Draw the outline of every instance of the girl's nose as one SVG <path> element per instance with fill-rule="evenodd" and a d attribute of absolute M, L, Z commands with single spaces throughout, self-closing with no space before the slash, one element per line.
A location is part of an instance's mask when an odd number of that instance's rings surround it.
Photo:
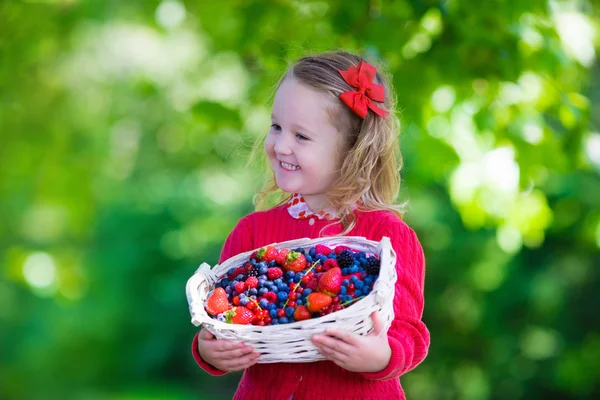
<path fill-rule="evenodd" d="M 289 141 L 288 136 L 285 132 L 281 132 L 277 137 L 277 138 L 275 142 L 274 151 L 279 154 L 291 154 L 291 147 Z"/>

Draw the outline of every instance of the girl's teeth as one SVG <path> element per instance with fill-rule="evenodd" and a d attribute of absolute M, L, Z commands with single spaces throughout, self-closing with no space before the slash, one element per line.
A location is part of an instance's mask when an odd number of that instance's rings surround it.
<path fill-rule="evenodd" d="M 282 162 L 281 163 L 281 164 L 285 169 L 290 170 L 295 170 L 299 169 L 299 166 L 294 165 Z"/>

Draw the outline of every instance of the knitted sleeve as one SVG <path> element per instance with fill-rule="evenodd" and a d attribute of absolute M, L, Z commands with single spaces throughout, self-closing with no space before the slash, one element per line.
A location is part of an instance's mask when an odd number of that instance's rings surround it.
<path fill-rule="evenodd" d="M 382 230 L 381 236 L 388 236 L 397 255 L 396 266 L 398 278 L 395 286 L 394 305 L 394 318 L 388 333 L 388 339 L 392 352 L 391 358 L 388 366 L 381 371 L 373 373 L 362 373 L 364 377 L 377 380 L 395 379 L 413 369 L 424 360 L 427 354 L 430 342 L 430 334 L 425 325 L 421 320 L 424 306 L 424 289 L 425 267 L 423 250 L 414 231 L 398 219 L 397 223 L 392 223 Z"/>
<path fill-rule="evenodd" d="M 219 263 L 220 263 L 236 255 L 253 249 L 253 230 L 251 214 L 240 220 L 226 240 L 221 252 Z M 195 360 L 200 367 L 213 376 L 218 376 L 226 374 L 227 372 L 216 368 L 202 359 L 198 351 L 198 335 L 197 333 L 193 340 L 192 347 L 192 354 Z"/>

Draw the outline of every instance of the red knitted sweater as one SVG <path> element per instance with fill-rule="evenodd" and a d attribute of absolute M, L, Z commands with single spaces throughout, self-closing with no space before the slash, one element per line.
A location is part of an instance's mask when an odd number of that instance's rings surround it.
<path fill-rule="evenodd" d="M 388 332 L 388 338 L 392 353 L 388 366 L 381 371 L 374 373 L 356 373 L 345 370 L 332 362 L 256 364 L 245 371 L 233 400 L 288 400 L 293 395 L 293 400 L 405 399 L 398 377 L 415 368 L 426 356 L 430 341 L 429 332 L 421 320 L 424 303 L 423 297 L 425 266 L 422 248 L 413 230 L 394 214 L 386 211 L 368 212 L 356 212 L 357 223 L 348 236 L 361 236 L 378 241 L 384 236 L 388 236 L 397 255 L 396 266 L 398 277 L 395 287 L 394 308 L 395 317 Z M 226 241 L 221 253 L 220 262 L 233 256 L 271 243 L 303 238 L 315 238 L 320 236 L 320 231 L 330 221 L 315 219 L 295 219 L 289 215 L 285 204 L 266 211 L 255 212 L 241 219 Z M 192 351 L 195 359 L 201 368 L 214 376 L 226 374 L 202 360 L 197 352 L 197 337 L 193 340 Z M 321 236 L 340 233 L 343 227 L 339 223 L 326 229 Z"/>

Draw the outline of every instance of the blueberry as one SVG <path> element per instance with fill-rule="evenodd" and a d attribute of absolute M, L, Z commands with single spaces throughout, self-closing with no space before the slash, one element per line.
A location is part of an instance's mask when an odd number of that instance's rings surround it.
<path fill-rule="evenodd" d="M 235 279 L 236 281 L 240 281 L 244 280 L 244 274 L 239 274 Z"/>
<path fill-rule="evenodd" d="M 311 257 L 315 257 L 316 253 L 316 249 L 315 247 L 311 247 L 309 250 L 309 256 Z"/>
<path fill-rule="evenodd" d="M 296 303 L 298 306 L 303 305 L 303 303 L 302 299 L 298 299 L 297 298 Z"/>
<path fill-rule="evenodd" d="M 364 285 L 364 283 L 362 281 L 358 280 L 355 284 L 356 289 L 363 289 Z"/>
<path fill-rule="evenodd" d="M 306 254 L 306 252 L 304 248 L 297 248 L 293 250 L 297 252 L 298 252 L 304 255 Z"/>
<path fill-rule="evenodd" d="M 240 300 L 241 299 L 246 297 L 246 294 L 245 293 L 241 293 L 239 296 Z"/>
<path fill-rule="evenodd" d="M 270 291 L 275 292 L 273 293 L 278 293 L 279 291 L 277 287 L 276 286 L 272 286 L 270 289 Z"/>
<path fill-rule="evenodd" d="M 348 281 L 350 280 L 344 279 L 342 282 L 342 286 L 348 286 L 350 282 Z"/>
<path fill-rule="evenodd" d="M 355 284 L 359 281 L 358 276 L 357 278 L 354 274 L 351 278 L 351 281 Z"/>
<path fill-rule="evenodd" d="M 263 287 L 258 290 L 258 294 L 261 296 L 264 296 L 268 291 L 268 289 Z"/>
<path fill-rule="evenodd" d="M 322 254 L 318 254 L 320 255 L 317 255 L 317 258 L 322 262 L 320 263 L 324 263 L 328 258 L 328 257 Z"/>
<path fill-rule="evenodd" d="M 257 295 L 258 293 L 257 289 L 256 288 L 253 288 L 249 289 L 249 294 L 252 295 Z"/>
<path fill-rule="evenodd" d="M 364 281 L 366 284 L 370 284 L 374 281 L 373 280 L 371 276 L 367 276 Z"/>
<path fill-rule="evenodd" d="M 306 255 L 305 258 L 307 263 L 312 263 L 313 261 L 313 257 L 309 255 Z"/>
<path fill-rule="evenodd" d="M 269 261 L 268 267 L 274 268 L 272 267 L 278 267 L 278 265 L 276 261 L 274 260 L 270 262 Z"/>
<path fill-rule="evenodd" d="M 277 319 L 273 319 L 271 323 L 271 325 L 279 325 L 279 323 Z"/>
<path fill-rule="evenodd" d="M 259 267 L 259 274 L 262 275 L 266 275 L 268 271 L 268 267 L 266 266 L 261 266 L 263 267 Z"/>
<path fill-rule="evenodd" d="M 287 317 L 291 317 L 294 313 L 295 309 L 292 307 L 286 307 L 285 311 L 287 316 Z"/>
<path fill-rule="evenodd" d="M 355 296 L 358 297 L 362 296 L 363 294 L 361 290 L 356 290 L 355 292 Z"/>
<path fill-rule="evenodd" d="M 355 273 L 359 271 L 359 270 L 358 266 L 353 266 L 350 268 L 350 272 L 353 273 Z"/>
<path fill-rule="evenodd" d="M 277 285 L 279 285 L 283 283 L 283 282 L 282 278 L 278 278 L 274 280 L 273 283 Z"/>
<path fill-rule="evenodd" d="M 332 251 L 329 255 L 328 258 L 333 259 L 337 259 L 337 255 L 336 253 Z"/>
<path fill-rule="evenodd" d="M 277 296 L 278 300 L 283 301 L 287 299 L 288 297 L 287 293 L 283 291 L 282 291 L 280 292 L 279 292 Z"/>
<path fill-rule="evenodd" d="M 305 288 L 302 294 L 303 294 L 303 297 L 307 297 L 308 295 L 312 293 L 312 290 L 309 288 L 306 289 Z"/>
<path fill-rule="evenodd" d="M 360 258 L 366 258 L 366 254 L 363 252 L 359 252 L 357 253 L 356 253 L 355 257 Z"/>
<path fill-rule="evenodd" d="M 233 290 L 231 286 L 227 286 L 225 289 L 225 290 L 227 294 L 231 294 L 231 293 Z"/>
<path fill-rule="evenodd" d="M 288 318 L 284 317 L 280 317 L 282 318 L 279 318 L 279 323 L 281 324 L 285 324 L 289 323 Z"/>
<path fill-rule="evenodd" d="M 276 309 L 271 309 L 269 312 L 270 316 L 274 319 L 276 318 L 277 314 L 277 313 Z"/>
<path fill-rule="evenodd" d="M 288 278 L 293 278 L 295 276 L 295 272 L 290 270 L 285 273 L 285 276 Z"/>
<path fill-rule="evenodd" d="M 257 265 L 257 264 L 256 260 L 252 259 L 250 259 L 249 263 L 252 265 Z"/>
<path fill-rule="evenodd" d="M 294 283 L 295 282 L 294 278 L 290 278 L 287 282 L 289 286 L 290 283 Z"/>
<path fill-rule="evenodd" d="M 342 295 L 345 295 L 347 292 L 347 288 L 344 286 L 343 285 L 340 289 L 340 292 L 338 292 Z"/>
<path fill-rule="evenodd" d="M 363 257 L 362 257 L 358 259 L 361 266 L 362 264 L 363 266 L 367 263 L 367 259 Z"/>
<path fill-rule="evenodd" d="M 363 294 L 366 295 L 370 293 L 371 289 L 369 286 L 365 286 L 362 290 Z"/>
<path fill-rule="evenodd" d="M 264 309 L 268 307 L 269 303 L 268 304 L 268 300 L 267 300 L 263 298 L 264 299 L 261 299 L 259 303 L 260 307 Z"/>
<path fill-rule="evenodd" d="M 350 273 L 348 268 L 343 268 L 342 271 L 342 275 L 348 275 Z"/>
<path fill-rule="evenodd" d="M 232 275 L 234 273 L 235 269 L 236 268 L 230 268 L 228 271 L 228 275 Z"/>
<path fill-rule="evenodd" d="M 276 312 L 277 307 L 278 306 L 274 303 L 269 303 L 268 307 L 270 311 L 271 310 L 275 310 Z"/>
<path fill-rule="evenodd" d="M 248 298 L 244 297 L 245 298 L 240 298 L 240 305 L 245 306 L 248 304 L 249 300 Z"/>

